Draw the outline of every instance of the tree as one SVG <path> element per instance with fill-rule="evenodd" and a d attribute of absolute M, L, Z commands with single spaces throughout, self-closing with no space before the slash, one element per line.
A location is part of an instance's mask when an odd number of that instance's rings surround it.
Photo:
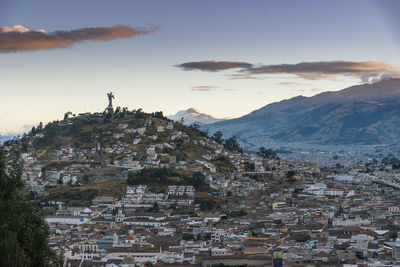
<path fill-rule="evenodd" d="M 224 146 L 227 150 L 235 152 L 239 152 L 241 148 L 238 142 L 236 137 L 234 136 L 231 137 L 225 140 Z"/>
<path fill-rule="evenodd" d="M 287 176 L 289 182 L 292 183 L 296 180 L 294 179 L 295 173 L 295 171 L 291 170 L 289 171 L 288 171 L 286 176 Z"/>
<path fill-rule="evenodd" d="M 209 211 L 214 209 L 216 204 L 214 200 L 210 199 L 203 199 L 205 200 L 200 200 L 200 210 L 203 211 Z"/>
<path fill-rule="evenodd" d="M 158 212 L 159 211 L 159 207 L 157 202 L 156 201 L 153 205 L 153 207 L 151 207 L 146 211 L 149 212 Z"/>
<path fill-rule="evenodd" d="M 40 122 L 36 129 L 36 132 L 41 132 L 43 128 L 43 124 L 44 123 Z"/>
<path fill-rule="evenodd" d="M 270 149 L 266 149 L 265 147 L 261 147 L 260 146 L 259 151 L 257 154 L 264 158 L 269 159 L 278 159 L 278 158 L 275 152 L 274 152 Z"/>
<path fill-rule="evenodd" d="M 189 240 L 193 240 L 194 238 L 194 236 L 192 234 L 188 233 L 184 233 L 183 236 L 183 240 L 188 241 Z"/>
<path fill-rule="evenodd" d="M 231 161 L 228 157 L 221 155 L 216 158 L 210 161 L 216 167 L 218 172 L 233 172 L 235 168 Z"/>
<path fill-rule="evenodd" d="M 398 235 L 398 233 L 396 232 L 392 232 L 389 234 L 389 238 L 394 239 L 394 240 L 397 239 Z"/>
<path fill-rule="evenodd" d="M 196 172 L 192 174 L 193 182 L 193 186 L 195 189 L 199 189 L 203 186 L 205 179 L 205 177 L 203 173 L 201 172 Z"/>
<path fill-rule="evenodd" d="M 71 117 L 72 113 L 73 112 L 69 111 L 65 113 L 64 116 L 64 121 L 68 119 L 70 115 Z"/>
<path fill-rule="evenodd" d="M 164 117 L 163 112 L 162 111 L 158 111 L 154 113 L 154 117 L 157 118 L 163 119 Z"/>
<path fill-rule="evenodd" d="M 88 183 L 89 181 L 89 175 L 87 174 L 85 174 L 82 179 L 85 183 Z"/>
<path fill-rule="evenodd" d="M 123 116 L 127 115 L 129 111 L 128 107 L 123 107 L 121 112 L 122 116 Z"/>
<path fill-rule="evenodd" d="M 254 171 L 255 169 L 255 164 L 251 162 L 245 162 L 245 171 L 250 172 Z"/>
<path fill-rule="evenodd" d="M 196 131 L 199 131 L 200 130 L 200 126 L 197 124 L 195 123 L 190 126 L 190 127 Z"/>
<path fill-rule="evenodd" d="M 114 116 L 116 119 L 120 119 L 124 116 L 123 115 L 121 111 L 121 107 L 119 106 L 117 106 L 114 112 Z"/>
<path fill-rule="evenodd" d="M 212 137 L 212 139 L 218 143 L 222 144 L 223 142 L 223 138 L 222 140 L 223 134 L 221 131 L 218 131 L 214 133 Z"/>
<path fill-rule="evenodd" d="M 247 215 L 248 213 L 244 210 L 240 210 L 239 214 L 237 215 L 240 216 L 242 217 Z"/>
<path fill-rule="evenodd" d="M 24 185 L 21 177 L 22 173 L 20 164 L 16 161 L 12 162 L 11 164 L 7 165 L 4 151 L 0 148 L 0 222 L 0 266 L 62 266 L 63 261 L 61 256 L 52 251 L 48 246 L 49 232 L 48 226 L 38 208 L 32 202 L 28 201 L 22 192 Z"/>

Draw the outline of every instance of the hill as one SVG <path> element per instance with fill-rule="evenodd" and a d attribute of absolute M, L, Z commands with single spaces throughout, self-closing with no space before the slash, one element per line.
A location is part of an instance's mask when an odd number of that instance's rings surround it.
<path fill-rule="evenodd" d="M 270 141 L 283 143 L 294 142 L 311 142 L 319 144 L 385 144 L 397 142 L 400 138 L 400 79 L 386 79 L 376 83 L 353 86 L 337 92 L 326 92 L 310 97 L 300 96 L 267 105 L 244 116 L 239 118 L 215 123 L 203 126 L 211 132 L 220 130 L 227 135 L 236 135 L 240 141 L 250 147 L 258 147 Z"/>
<path fill-rule="evenodd" d="M 87 113 L 76 116 L 67 113 L 64 119 L 51 122 L 45 126 L 41 124 L 37 127 L 33 127 L 29 133 L 23 135 L 21 139 L 8 141 L 5 145 L 12 145 L 13 149 L 18 153 L 34 152 L 39 160 L 82 160 L 105 164 L 117 164 L 117 161 L 129 156 L 131 160 L 142 160 L 154 150 L 163 152 L 169 156 L 175 156 L 177 161 L 193 160 L 200 159 L 202 154 L 209 148 L 205 143 L 207 134 L 194 127 L 188 127 L 168 119 L 160 112 L 149 114 L 139 110 L 131 111 L 125 110 L 115 113 L 114 118 L 107 117 L 107 115 L 100 113 L 91 114 Z M 168 163 L 170 159 L 165 159 L 161 156 L 156 159 L 162 162 Z M 86 155 L 80 157 L 78 152 Z M 179 151 L 174 148 L 180 147 Z"/>
<path fill-rule="evenodd" d="M 62 120 L 56 120 L 44 126 L 40 123 L 37 127 L 33 127 L 31 131 L 21 136 L 5 142 L 4 147 L 10 157 L 16 156 L 20 158 L 24 164 L 24 171 L 23 178 L 31 188 L 31 192 L 40 196 L 43 201 L 57 200 L 78 205 L 87 205 L 95 196 L 122 196 L 128 176 L 136 173 L 136 182 L 140 181 L 150 186 L 152 190 L 158 192 L 166 189 L 166 185 L 183 184 L 198 186 L 199 182 L 194 179 L 196 173 L 233 172 L 238 165 L 234 165 L 230 157 L 229 150 L 232 146 L 235 152 L 239 149 L 234 138 L 227 139 L 226 144 L 212 139 L 196 125 L 187 126 L 164 117 L 162 112 L 144 113 L 141 109 L 130 111 L 126 109 L 117 108 L 112 117 L 106 113 L 88 113 L 75 115 L 68 111 Z M 160 170 L 163 178 L 158 183 L 159 174 L 147 173 L 149 169 Z M 204 186 L 199 186 L 203 190 L 209 190 Z"/>

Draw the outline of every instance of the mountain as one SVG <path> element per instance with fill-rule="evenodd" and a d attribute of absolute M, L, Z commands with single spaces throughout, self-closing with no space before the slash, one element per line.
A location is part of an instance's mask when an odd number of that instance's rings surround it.
<path fill-rule="evenodd" d="M 180 121 L 183 117 L 184 121 L 184 124 L 188 125 L 195 124 L 201 125 L 204 124 L 209 124 L 225 120 L 221 119 L 215 118 L 210 115 L 205 114 L 201 112 L 194 108 L 190 108 L 186 110 L 179 111 L 174 115 L 172 115 L 168 116 L 168 118 L 175 121 Z"/>
<path fill-rule="evenodd" d="M 15 136 L 13 135 L 7 135 L 1 136 L 0 134 L 0 144 L 6 141 L 10 140 Z"/>
<path fill-rule="evenodd" d="M 384 79 L 374 84 L 366 84 L 354 86 L 335 92 L 326 92 L 310 97 L 300 96 L 267 105 L 244 116 L 236 119 L 227 120 L 203 126 L 208 129 L 211 133 L 220 130 L 227 136 L 235 135 L 247 147 L 258 147 L 269 142 L 289 143 L 294 142 L 310 142 L 318 144 L 385 144 L 397 142 L 400 138 L 400 79 Z"/>

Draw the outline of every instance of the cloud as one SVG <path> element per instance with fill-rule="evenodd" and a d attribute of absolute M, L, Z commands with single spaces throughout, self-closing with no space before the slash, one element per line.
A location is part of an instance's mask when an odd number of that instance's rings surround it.
<path fill-rule="evenodd" d="M 303 62 L 295 64 L 260 65 L 257 66 L 247 62 L 211 61 L 201 61 L 199 62 L 189 62 L 177 66 L 185 70 L 220 71 L 231 69 L 238 69 L 237 73 L 231 74 L 232 79 L 254 79 L 260 75 L 287 74 L 291 74 L 307 80 L 316 80 L 325 79 L 334 80 L 340 77 L 346 76 L 360 79 L 364 82 L 375 82 L 388 77 L 400 77 L 400 67 L 381 62 L 373 61 L 354 62 L 352 61 L 331 61 L 309 62 Z"/>
<path fill-rule="evenodd" d="M 193 86 L 191 89 L 191 91 L 207 92 L 211 91 L 220 90 L 233 92 L 231 91 L 238 91 L 238 89 L 226 88 L 221 88 L 216 86 L 212 86 L 205 85 L 201 86 Z"/>
<path fill-rule="evenodd" d="M 311 91 L 314 92 L 320 92 L 323 90 L 320 88 L 312 88 Z"/>
<path fill-rule="evenodd" d="M 378 80 L 385 76 L 398 77 L 400 73 L 400 69 L 396 66 L 381 62 L 371 61 L 360 62 L 338 61 L 330 61 L 328 62 L 303 62 L 296 64 L 267 65 L 249 68 L 243 72 L 254 74 L 293 74 L 305 79 L 313 80 L 326 79 L 334 79 L 340 76 L 350 76 L 355 78 L 359 78 L 364 82 L 369 82 Z"/>
<path fill-rule="evenodd" d="M 135 28 L 129 26 L 119 25 L 108 27 L 100 27 L 84 28 L 67 31 L 46 32 L 45 30 L 31 30 L 21 25 L 17 25 L 12 27 L 7 26 L 0 28 L 0 53 L 11 53 L 23 51 L 32 51 L 49 49 L 64 48 L 69 47 L 77 43 L 88 41 L 107 41 L 122 38 L 127 38 L 135 36 L 148 34 L 154 32 L 156 28 L 145 29 Z"/>
<path fill-rule="evenodd" d="M 244 80 L 242 79 L 249 80 L 262 80 L 266 79 L 265 77 L 255 76 L 257 75 L 246 73 L 237 73 L 235 74 L 230 74 L 229 76 L 231 80 Z"/>
<path fill-rule="evenodd" d="M 312 84 L 307 83 L 291 82 L 281 82 L 278 84 L 285 86 L 290 86 L 288 87 L 297 86 L 309 86 Z"/>
<path fill-rule="evenodd" d="M 214 90 L 219 88 L 220 87 L 212 86 L 195 86 L 190 90 L 195 91 L 205 92 L 209 91 Z"/>
<path fill-rule="evenodd" d="M 253 65 L 245 62 L 218 61 L 201 61 L 199 62 L 188 62 L 175 66 L 184 70 L 193 70 L 210 71 L 212 72 L 224 70 L 239 68 L 249 68 Z"/>

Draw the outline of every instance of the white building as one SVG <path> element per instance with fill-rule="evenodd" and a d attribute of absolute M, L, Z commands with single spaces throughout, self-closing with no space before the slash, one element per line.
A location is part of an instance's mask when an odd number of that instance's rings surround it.
<path fill-rule="evenodd" d="M 214 242 L 219 243 L 228 238 L 229 237 L 229 233 L 224 230 L 217 230 L 211 234 L 211 240 Z"/>
<path fill-rule="evenodd" d="M 332 224 L 334 226 L 352 226 L 363 225 L 367 225 L 371 224 L 371 221 L 367 219 L 363 219 L 359 216 L 355 215 L 346 215 L 336 218 L 333 219 Z"/>
<path fill-rule="evenodd" d="M 78 225 L 87 222 L 87 218 L 78 216 L 47 216 L 46 218 L 46 222 L 50 224 L 51 223 L 65 224 Z"/>
<path fill-rule="evenodd" d="M 211 251 L 211 255 L 214 256 L 226 256 L 227 254 L 227 249 L 225 248 L 212 248 Z"/>

